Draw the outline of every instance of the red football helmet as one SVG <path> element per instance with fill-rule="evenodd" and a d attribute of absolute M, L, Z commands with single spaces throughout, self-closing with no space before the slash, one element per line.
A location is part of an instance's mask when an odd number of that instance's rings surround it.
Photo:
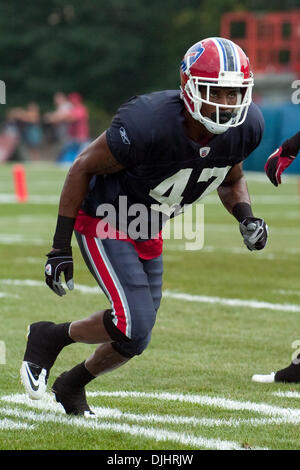
<path fill-rule="evenodd" d="M 245 119 L 252 100 L 253 75 L 250 69 L 249 60 L 242 49 L 238 45 L 227 39 L 214 37 L 205 39 L 195 44 L 186 52 L 181 63 L 180 75 L 181 77 L 181 96 L 184 101 L 186 108 L 193 118 L 201 122 L 211 133 L 220 134 L 224 132 L 230 127 L 234 127 L 243 123 Z M 220 104 L 210 101 L 210 87 L 226 87 L 239 89 L 236 105 L 226 105 L 226 109 L 232 110 L 231 118 L 224 123 L 220 119 L 220 108 L 224 108 L 224 104 Z M 215 120 L 201 114 L 201 109 L 202 103 L 206 103 L 215 106 L 216 110 L 215 116 Z M 203 94 L 203 86 L 207 88 Z"/>

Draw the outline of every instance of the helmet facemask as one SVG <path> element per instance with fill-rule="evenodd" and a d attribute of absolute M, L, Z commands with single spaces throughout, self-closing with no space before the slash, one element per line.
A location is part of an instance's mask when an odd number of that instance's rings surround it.
<path fill-rule="evenodd" d="M 181 89 L 183 99 L 188 110 L 193 118 L 197 120 L 206 127 L 208 131 L 215 134 L 219 134 L 223 133 L 231 127 L 235 127 L 241 124 L 245 121 L 248 109 L 252 100 L 252 92 L 253 82 L 252 73 L 249 79 L 244 79 L 244 74 L 240 72 L 224 71 L 219 73 L 219 78 L 196 77 L 191 75 L 187 70 L 188 79 L 183 89 Z M 210 90 L 217 87 L 224 88 L 230 88 L 239 89 L 237 96 L 237 101 L 235 105 L 221 104 L 217 103 L 210 100 Z M 201 108 L 203 103 L 215 107 L 215 111 L 210 117 L 202 115 Z M 221 110 L 225 108 L 226 112 Z"/>

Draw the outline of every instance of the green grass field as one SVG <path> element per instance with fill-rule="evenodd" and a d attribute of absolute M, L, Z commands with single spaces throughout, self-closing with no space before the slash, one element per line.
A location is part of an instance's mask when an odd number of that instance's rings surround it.
<path fill-rule="evenodd" d="M 267 220 L 270 234 L 267 248 L 260 252 L 250 252 L 244 247 L 237 223 L 225 210 L 214 193 L 206 198 L 204 213 L 204 247 L 197 251 L 185 250 L 185 240 L 166 240 L 164 254 L 164 295 L 150 345 L 146 351 L 120 368 L 93 381 L 87 388 L 89 403 L 97 415 L 97 419 L 69 418 L 49 394 L 44 401 L 38 402 L 27 400 L 18 375 L 26 342 L 27 324 L 41 320 L 62 322 L 78 319 L 110 305 L 96 286 L 82 259 L 74 239 L 75 277 L 75 290 L 60 299 L 43 284 L 43 268 L 46 254 L 50 247 L 56 220 L 58 198 L 67 169 L 48 165 L 26 165 L 30 199 L 26 204 L 15 203 L 13 193 L 12 166 L 0 166 L 0 450 L 45 449 L 110 450 L 281 449 L 299 449 L 300 401 L 300 386 L 252 383 L 251 378 L 254 373 L 267 373 L 287 366 L 300 343 L 299 238 L 300 232 L 300 211 L 297 178 L 284 178 L 285 184 L 275 189 L 262 175 L 258 179 L 249 174 L 248 183 L 255 214 Z M 93 350 L 93 346 L 74 344 L 63 350 L 51 372 L 50 387 L 58 374 L 85 359 Z"/>

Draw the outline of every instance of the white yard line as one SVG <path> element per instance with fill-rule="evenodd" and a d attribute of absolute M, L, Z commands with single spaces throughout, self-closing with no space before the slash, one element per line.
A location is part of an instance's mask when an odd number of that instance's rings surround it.
<path fill-rule="evenodd" d="M 204 226 L 205 230 L 219 233 L 220 232 L 236 233 L 237 229 L 233 219 L 233 223 L 226 224 L 212 223 L 204 223 Z M 271 234 L 292 235 L 299 235 L 300 233 L 300 229 L 296 227 L 285 228 L 283 227 L 270 227 L 269 230 Z"/>
<path fill-rule="evenodd" d="M 69 417 L 65 415 L 60 405 L 56 403 L 50 394 L 46 394 L 42 400 L 32 401 L 24 394 L 14 394 L 1 397 L 1 401 L 11 405 L 26 406 L 35 409 L 27 411 L 18 407 L 0 407 L 0 415 L 10 418 L 16 418 L 20 421 L 24 420 L 36 426 L 39 423 L 54 423 L 98 430 L 126 433 L 133 436 L 140 436 L 147 439 L 154 439 L 159 442 L 171 441 L 186 446 L 197 448 L 203 448 L 223 450 L 234 449 L 242 449 L 241 445 L 236 442 L 219 439 L 211 439 L 188 432 L 179 432 L 166 429 L 154 428 L 155 424 L 176 425 L 182 426 L 189 425 L 201 429 L 201 427 L 237 427 L 241 425 L 257 426 L 274 425 L 300 425 L 300 410 L 293 408 L 284 408 L 266 403 L 260 403 L 234 400 L 220 397 L 190 394 L 126 391 L 100 391 L 87 393 L 88 397 L 108 397 L 112 399 L 131 399 L 152 400 L 172 401 L 233 411 L 250 411 L 264 416 L 259 418 L 253 417 L 247 419 L 233 418 L 226 419 L 198 418 L 191 416 L 171 415 L 141 414 L 125 412 L 115 408 L 91 406 L 96 416 L 92 419 L 77 417 Z M 300 398 L 300 394 L 275 392 L 274 395 L 285 397 Z M 142 423 L 151 423 L 151 427 L 127 424 L 131 421 Z M 120 423 L 110 422 L 120 420 Z"/>
<path fill-rule="evenodd" d="M 96 417 L 91 419 L 79 417 L 68 417 L 63 414 L 50 412 L 44 409 L 43 413 L 36 413 L 32 411 L 25 411 L 15 408 L 0 408 L 0 414 L 20 419 L 24 419 L 38 423 L 44 423 L 49 422 L 91 429 L 117 432 L 148 439 L 153 439 L 159 442 L 166 442 L 170 441 L 178 443 L 182 445 L 193 447 L 198 449 L 203 448 L 221 450 L 243 450 L 240 444 L 236 442 L 217 439 L 210 439 L 195 435 L 150 427 L 146 427 L 124 424 L 112 423 L 103 421 L 99 422 Z"/>
<path fill-rule="evenodd" d="M 0 292 L 0 298 L 8 297 L 13 298 L 19 298 L 19 296 L 17 295 L 11 294 L 4 292 Z"/>
<path fill-rule="evenodd" d="M 277 293 L 281 295 L 291 295 L 300 296 L 300 290 L 291 289 L 287 290 L 279 289 L 281 290 L 276 290 L 272 291 L 276 294 Z"/>
<path fill-rule="evenodd" d="M 21 430 L 19 429 L 26 430 L 31 430 L 35 428 L 35 426 L 33 425 L 29 425 L 26 423 L 15 422 L 15 421 L 6 418 L 2 419 L 0 417 L 0 431 L 3 430 L 17 430 L 15 429 Z"/>
<path fill-rule="evenodd" d="M 280 392 L 273 392 L 273 395 L 278 397 L 287 398 L 300 398 L 300 392 L 292 391 L 282 392 L 278 391 Z"/>
<path fill-rule="evenodd" d="M 57 205 L 59 202 L 59 196 L 55 195 L 29 195 L 27 203 L 32 204 L 38 204 Z M 14 194 L 2 194 L 4 193 L 0 194 L 0 203 L 5 204 L 19 204 Z"/>
<path fill-rule="evenodd" d="M 45 240 L 41 238 L 30 238 L 20 234 L 0 234 L 0 244 L 3 245 L 13 245 L 17 244 L 26 245 L 34 245 L 36 246 L 47 245 L 47 240 Z"/>
<path fill-rule="evenodd" d="M 279 418 L 279 421 L 291 424 L 300 424 L 300 410 L 293 408 L 284 408 L 263 403 L 250 402 L 248 401 L 244 402 L 228 399 L 221 397 L 214 397 L 202 395 L 175 394 L 160 392 L 162 393 L 153 392 L 155 393 L 122 391 L 110 392 L 100 391 L 98 392 L 91 392 L 87 393 L 88 396 L 93 397 L 103 396 L 113 398 L 131 398 L 150 399 L 168 401 L 176 401 L 184 403 L 190 403 L 196 405 L 207 406 L 229 410 L 239 411 L 244 410 L 273 417 L 274 418 Z"/>
<path fill-rule="evenodd" d="M 36 287 L 43 288 L 47 287 L 43 281 L 32 280 L 28 279 L 21 280 L 15 279 L 0 279 L 0 285 L 4 285 L 20 287 Z M 80 293 L 87 294 L 97 294 L 104 295 L 101 290 L 100 287 L 96 286 L 93 287 L 91 286 L 76 284 L 75 287 Z"/>
<path fill-rule="evenodd" d="M 94 412 L 98 418 L 107 419 L 123 420 L 136 422 L 151 423 L 157 423 L 181 425 L 187 425 L 197 427 L 201 426 L 210 427 L 238 427 L 245 424 L 257 427 L 269 424 L 283 424 L 286 422 L 285 418 L 251 418 L 247 419 L 231 418 L 218 419 L 210 418 L 199 418 L 187 416 L 147 414 L 138 414 L 125 412 L 116 408 L 91 406 Z M 46 410 L 61 413 L 62 409 L 60 405 L 56 403 L 50 394 L 46 394 L 43 400 L 33 401 L 23 394 L 15 394 L 1 397 L 0 399 L 5 402 L 23 405 L 45 412 Z M 92 393 L 87 393 L 87 396 L 96 396 Z M 300 420 L 296 420 L 297 425 Z"/>
<path fill-rule="evenodd" d="M 255 195 L 253 194 L 251 198 L 252 202 L 256 204 L 273 205 L 286 205 L 299 204 L 299 197 L 296 195 Z M 57 205 L 59 201 L 60 194 L 43 195 L 37 194 L 32 194 L 31 195 L 29 191 L 28 204 L 42 204 Z M 0 203 L 7 204 L 20 204 L 17 200 L 15 195 L 11 193 L 0 193 Z M 220 205 L 221 203 L 219 198 L 217 194 L 213 194 L 206 197 L 203 201 L 204 205 L 209 204 L 215 204 Z M 39 188 L 33 188 L 36 190 Z"/>
<path fill-rule="evenodd" d="M 282 304 L 260 301 L 253 299 L 223 298 L 222 297 L 198 295 L 178 292 L 174 292 L 169 290 L 164 290 L 162 295 L 166 298 L 185 301 L 189 302 L 215 304 L 240 308 L 240 307 L 256 309 L 262 309 L 278 311 L 293 312 L 300 312 L 300 305 L 294 304 Z M 26 279 L 22 280 L 14 279 L 0 279 L 0 285 L 16 286 L 21 287 L 41 287 L 45 288 L 45 283 L 41 281 Z M 96 286 L 90 286 L 79 284 L 75 284 L 75 289 L 81 293 L 86 294 L 103 294 L 100 288 Z"/>
<path fill-rule="evenodd" d="M 207 303 L 216 304 L 235 307 L 243 307 L 257 309 L 263 309 L 280 311 L 291 312 L 300 312 L 300 305 L 288 304 L 281 304 L 265 302 L 264 301 L 252 300 L 237 299 L 231 298 L 225 298 L 209 296 L 193 295 L 184 293 L 174 292 L 167 290 L 163 292 L 164 297 L 191 302 Z"/>
<path fill-rule="evenodd" d="M 99 391 L 95 392 L 87 392 L 87 397 L 108 397 L 112 399 L 122 398 L 123 399 L 131 398 L 144 400 L 146 399 L 172 402 L 172 401 L 216 408 L 234 411 L 249 411 L 268 416 L 272 418 L 279 418 L 279 422 L 295 424 L 299 424 L 300 420 L 300 410 L 296 408 L 283 408 L 265 403 L 261 403 L 246 401 L 244 402 L 220 397 L 192 394 L 182 394 L 163 392 L 113 391 Z M 31 400 L 24 394 L 13 394 L 0 397 L 1 401 L 8 403 L 21 404 L 42 411 L 51 411 L 61 413 L 63 408 L 56 402 L 51 394 L 47 393 L 42 400 Z M 92 407 L 94 411 L 102 417 L 108 416 L 117 419 L 124 417 L 146 421 L 150 421 L 150 417 L 158 422 L 167 417 L 163 415 L 146 415 L 140 414 L 124 413 L 119 410 L 115 409 L 99 407 Z M 195 418 L 185 417 L 176 417 L 182 422 L 194 424 L 199 424 Z M 231 422 L 236 424 L 246 422 L 252 422 L 246 418 L 245 420 L 234 420 Z M 225 420 L 208 420 L 207 422 L 217 422 L 222 426 Z M 286 396 L 281 394 L 274 392 L 278 396 Z M 227 424 L 231 421 L 226 419 Z M 268 420 L 267 423 L 273 422 Z"/>

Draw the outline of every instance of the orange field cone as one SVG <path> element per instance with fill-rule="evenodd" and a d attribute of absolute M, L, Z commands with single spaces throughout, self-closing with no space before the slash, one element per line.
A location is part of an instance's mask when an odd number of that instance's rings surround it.
<path fill-rule="evenodd" d="M 17 164 L 13 166 L 13 175 L 14 183 L 15 195 L 18 202 L 26 202 L 28 199 L 28 193 L 27 189 L 26 176 L 25 167 L 21 164 Z"/>

